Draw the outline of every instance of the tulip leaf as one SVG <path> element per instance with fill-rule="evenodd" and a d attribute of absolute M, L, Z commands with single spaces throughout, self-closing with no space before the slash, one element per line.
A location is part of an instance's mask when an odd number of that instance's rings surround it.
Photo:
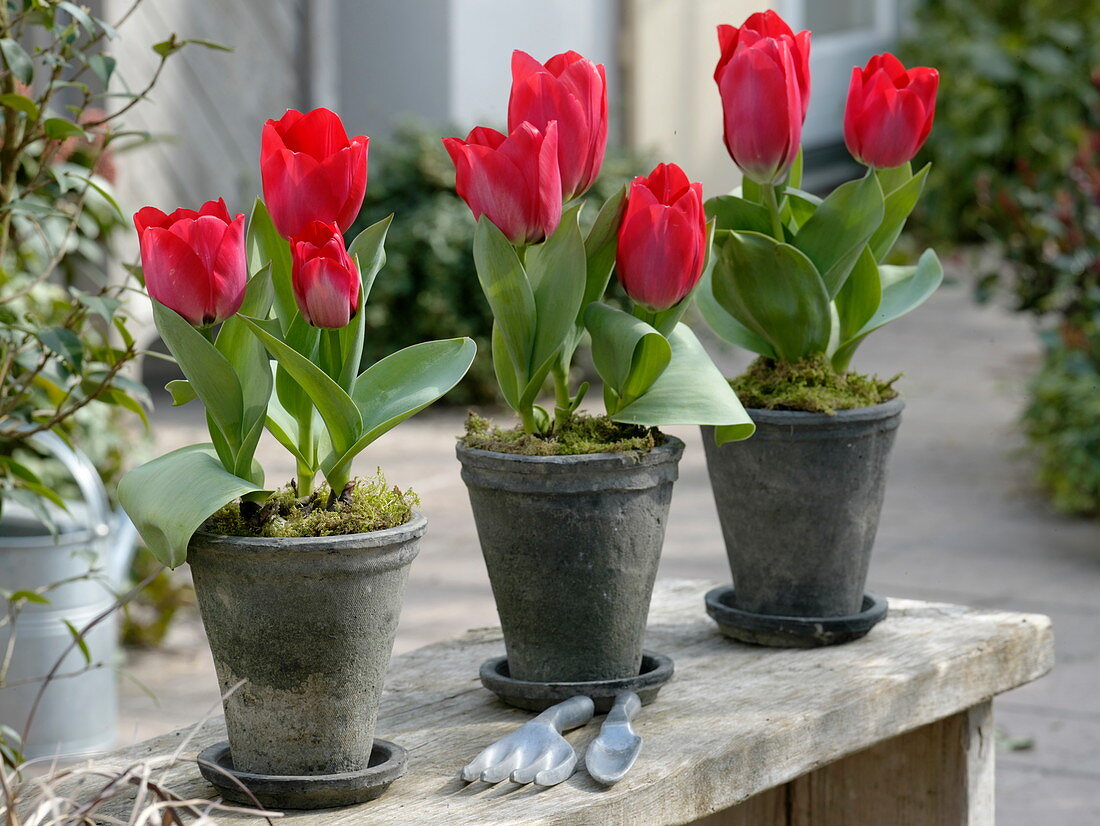
<path fill-rule="evenodd" d="M 559 353 L 576 324 L 586 289 L 586 263 L 585 248 L 578 222 L 579 204 L 566 212 L 554 234 L 542 244 L 527 251 L 526 271 L 533 290 L 536 319 L 536 327 L 531 356 L 531 369 L 536 373 Z"/>
<path fill-rule="evenodd" d="M 696 305 L 701 315 L 712 331 L 725 341 L 772 359 L 776 358 L 776 351 L 768 341 L 750 330 L 730 314 L 718 303 L 713 294 L 712 277 L 713 267 L 709 267 L 704 273 L 694 294 Z"/>
<path fill-rule="evenodd" d="M 197 395 L 190 383 L 186 379 L 169 381 L 164 387 L 170 394 L 172 398 L 172 406 L 180 406 L 186 404 L 196 399 Z"/>
<path fill-rule="evenodd" d="M 585 320 L 592 339 L 592 353 L 595 366 L 605 384 L 605 395 L 609 414 L 644 394 L 668 366 L 672 354 L 668 340 L 649 324 L 621 310 L 596 302 L 586 307 Z"/>
<path fill-rule="evenodd" d="M 342 388 L 310 360 L 287 343 L 273 335 L 252 319 L 241 316 L 244 321 L 294 382 L 299 385 L 315 407 L 324 421 L 336 453 L 342 454 L 360 437 L 362 421 L 354 402 Z"/>
<path fill-rule="evenodd" d="M 912 179 L 913 175 L 910 161 L 898 166 L 890 168 L 875 168 L 875 173 L 883 193 L 887 197 Z"/>
<path fill-rule="evenodd" d="M 322 466 L 326 473 L 346 471 L 355 456 L 383 434 L 442 397 L 462 379 L 471 365 L 476 352 L 476 344 L 469 337 L 425 342 L 410 346 L 379 360 L 357 378 L 352 397 L 362 419 L 361 435 L 350 448 L 334 459 L 329 468 L 326 461 Z"/>
<path fill-rule="evenodd" d="M 869 170 L 863 178 L 840 185 L 818 206 L 814 213 L 799 229 L 792 243 L 811 260 L 820 274 L 830 299 L 836 295 L 851 271 L 861 252 L 883 220 L 884 204 L 881 188 L 873 171 Z"/>
<path fill-rule="evenodd" d="M 900 267 L 880 265 L 878 269 L 882 288 L 882 299 L 876 311 L 851 340 L 843 341 L 832 358 L 834 369 L 846 370 L 856 349 L 868 335 L 909 312 L 924 303 L 944 280 L 942 267 L 934 251 L 928 248 L 921 256 L 916 266 Z"/>
<path fill-rule="evenodd" d="M 507 404 L 514 410 L 519 410 L 521 393 L 518 383 L 518 370 L 511 360 L 506 343 L 499 323 L 494 321 L 492 329 L 491 348 L 491 354 L 494 370 L 502 396 Z"/>
<path fill-rule="evenodd" d="M 796 230 L 806 223 L 820 205 L 823 199 L 811 193 L 798 189 L 788 187 L 785 191 L 784 203 L 786 211 L 789 212 Z"/>
<path fill-rule="evenodd" d="M 796 361 L 808 355 L 825 351 L 828 346 L 831 324 L 828 294 L 812 262 L 796 248 L 759 233 L 745 232 L 721 232 L 716 236 L 717 254 L 712 277 L 713 294 L 719 305 L 748 329 L 768 342 L 778 357 L 786 361 Z"/>
<path fill-rule="evenodd" d="M 802 183 L 804 163 L 804 159 L 803 148 L 800 146 L 789 170 L 785 183 L 786 186 L 794 188 L 801 187 Z"/>
<path fill-rule="evenodd" d="M 244 406 L 241 384 L 231 363 L 207 338 L 177 313 L 152 299 L 154 321 L 163 341 L 189 381 L 193 390 L 228 443 L 234 456 L 241 444 Z"/>
<path fill-rule="evenodd" d="M 639 399 L 610 415 L 615 421 L 650 426 L 715 424 L 717 444 L 748 438 L 755 431 L 755 426 L 728 382 L 713 362 L 689 327 L 681 322 L 668 336 L 672 356 L 667 367 Z"/>
<path fill-rule="evenodd" d="M 838 342 L 842 343 L 847 341 L 857 334 L 874 315 L 881 302 L 882 290 L 878 266 L 868 244 L 863 250 L 854 268 L 835 298 L 835 303 L 838 319 Z"/>
<path fill-rule="evenodd" d="M 173 568 L 184 563 L 190 538 L 207 518 L 238 497 L 262 490 L 257 485 L 228 472 L 217 459 L 212 444 L 200 444 L 182 448 L 157 458 L 128 472 L 120 481 L 118 487 L 119 501 L 136 526 L 144 542 L 159 561 Z"/>
<path fill-rule="evenodd" d="M 493 314 L 496 324 L 500 324 L 501 334 L 517 372 L 517 384 L 525 385 L 531 368 L 532 350 L 536 328 L 536 308 L 534 296 L 524 268 L 511 244 L 504 235 L 493 223 L 483 216 L 479 221 L 475 232 L 473 250 L 478 277 Z"/>
<path fill-rule="evenodd" d="M 361 281 L 361 290 L 364 303 L 369 296 L 374 280 L 386 262 L 384 243 L 394 215 L 391 214 L 361 231 L 348 247 L 348 254 L 357 259 Z"/>
<path fill-rule="evenodd" d="M 770 214 L 766 208 L 760 205 L 733 195 L 724 195 L 710 198 L 705 202 L 705 211 L 708 218 L 716 220 L 716 229 L 723 230 L 752 231 L 767 235 L 771 233 L 773 228 Z"/>
<path fill-rule="evenodd" d="M 871 249 L 876 261 L 882 261 L 889 253 L 903 229 L 910 214 L 916 205 L 922 192 L 931 164 L 927 164 L 918 172 L 888 194 L 885 199 L 885 209 L 884 218 L 870 240 Z"/>
<path fill-rule="evenodd" d="M 585 250 L 587 262 L 587 276 L 585 292 L 577 321 L 578 327 L 584 327 L 584 312 L 587 305 L 602 298 L 606 289 L 615 261 L 617 251 L 618 233 L 626 205 L 626 185 L 606 200 L 601 208 L 585 240 Z"/>
<path fill-rule="evenodd" d="M 262 200 L 257 199 L 249 220 L 246 238 L 249 270 L 254 273 L 270 263 L 272 281 L 275 293 L 274 302 L 277 314 L 284 334 L 297 312 L 297 305 L 294 297 L 291 274 L 292 264 L 289 243 L 280 236 Z"/>

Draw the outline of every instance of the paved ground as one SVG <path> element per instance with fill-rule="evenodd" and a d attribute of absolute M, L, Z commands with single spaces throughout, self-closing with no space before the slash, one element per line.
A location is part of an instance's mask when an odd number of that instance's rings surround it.
<path fill-rule="evenodd" d="M 1023 380 L 1035 364 L 1037 347 L 1025 321 L 996 309 L 974 307 L 964 287 L 947 285 L 919 312 L 873 336 L 856 358 L 857 368 L 886 375 L 905 370 L 900 386 L 908 403 L 892 462 L 891 477 L 870 577 L 872 589 L 885 594 L 1040 612 L 1054 617 L 1059 661 L 1052 675 L 1001 698 L 996 707 L 1005 742 L 1018 746 L 999 755 L 998 822 L 1004 826 L 1100 823 L 1100 701 L 1096 689 L 1100 643 L 1100 525 L 1053 515 L 1032 488 L 1014 427 Z M 452 635 L 462 628 L 495 623 L 495 612 L 452 445 L 462 416 L 459 412 L 420 416 L 394 431 L 361 459 L 360 471 L 382 464 L 391 479 L 419 491 L 432 524 L 412 573 L 397 644 L 399 652 Z M 130 741 L 185 725 L 217 702 L 214 677 L 197 622 L 191 616 L 178 624 L 164 651 L 132 655 L 130 667 L 159 697 L 159 708 L 136 688 L 126 685 L 121 736 Z M 675 493 L 661 572 L 663 576 L 719 578 L 729 577 L 697 432 L 684 428 L 672 430 L 688 443 Z M 177 410 L 158 411 L 156 429 L 164 449 L 203 437 L 196 418 Z M 272 449 L 268 477 L 290 476 L 291 467 Z M 744 358 L 722 352 L 721 364 L 731 372 Z"/>

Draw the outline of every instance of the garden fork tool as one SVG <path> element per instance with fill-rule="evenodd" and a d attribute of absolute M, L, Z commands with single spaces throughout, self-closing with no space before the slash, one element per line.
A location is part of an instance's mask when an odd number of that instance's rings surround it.
<path fill-rule="evenodd" d="M 562 732 L 585 725 L 594 715 L 594 702 L 587 696 L 576 696 L 547 709 L 515 731 L 483 750 L 462 772 L 463 781 L 470 782 L 479 779 L 488 783 L 496 783 L 510 777 L 513 782 L 524 784 L 533 782 L 540 786 L 552 786 L 566 780 L 573 773 L 578 757 L 571 744 L 562 737 Z"/>

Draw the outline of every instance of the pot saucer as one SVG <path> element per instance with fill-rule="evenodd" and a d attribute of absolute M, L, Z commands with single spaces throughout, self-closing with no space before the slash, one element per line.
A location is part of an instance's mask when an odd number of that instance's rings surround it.
<path fill-rule="evenodd" d="M 797 617 L 757 614 L 733 607 L 734 585 L 727 585 L 710 590 L 705 596 L 706 612 L 717 623 L 722 634 L 739 641 L 762 646 L 793 648 L 810 648 L 841 644 L 861 638 L 886 616 L 888 607 L 887 599 L 865 591 L 861 611 L 854 615 L 835 617 Z"/>
<path fill-rule="evenodd" d="M 252 806 L 256 803 L 240 786 L 245 786 L 262 806 L 269 809 L 313 809 L 339 807 L 372 800 L 383 794 L 392 782 L 404 774 L 407 760 L 406 749 L 391 742 L 375 739 L 368 767 L 362 771 L 320 775 L 291 776 L 259 774 L 234 770 L 228 741 L 222 741 L 206 748 L 199 754 L 198 761 L 201 775 L 216 788 L 225 800 Z"/>
<path fill-rule="evenodd" d="M 482 664 L 480 672 L 481 683 L 508 705 L 531 711 L 540 711 L 576 695 L 586 695 L 594 701 L 596 713 L 606 713 L 611 707 L 617 694 L 624 690 L 634 691 L 645 706 L 655 699 L 660 689 L 673 675 L 674 667 L 672 659 L 662 654 L 644 651 L 638 676 L 608 680 L 572 682 L 541 682 L 518 680 L 510 676 L 506 657 L 491 658 Z"/>

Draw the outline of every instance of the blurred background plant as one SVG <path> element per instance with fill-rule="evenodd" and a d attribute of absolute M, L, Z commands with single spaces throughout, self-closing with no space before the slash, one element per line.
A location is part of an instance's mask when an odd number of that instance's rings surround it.
<path fill-rule="evenodd" d="M 366 364 L 419 341 L 468 335 L 478 343 L 478 356 L 466 377 L 445 399 L 456 405 L 496 402 L 496 382 L 489 357 L 492 317 L 475 274 L 472 250 L 474 221 L 468 207 L 454 192 L 454 168 L 440 142 L 441 133 L 416 122 L 406 122 L 386 141 L 372 147 L 371 174 L 364 205 L 349 237 L 389 214 L 397 215 L 387 237 L 387 268 L 372 288 L 364 357 Z M 583 200 L 587 203 L 582 220 L 593 221 L 602 203 L 633 177 L 648 171 L 645 158 L 621 149 L 610 148 L 599 179 Z"/>
<path fill-rule="evenodd" d="M 994 254 L 981 257 L 987 264 L 975 274 L 975 293 L 979 301 L 1000 300 L 1034 317 L 1046 353 L 1032 382 L 1021 425 L 1039 460 L 1037 478 L 1059 511 L 1100 515 L 1100 251 L 1100 4 L 1095 0 L 992 0 L 978 5 L 960 0 L 926 0 L 918 7 L 916 33 L 904 47 L 907 59 L 940 68 L 942 83 L 936 124 L 925 150 L 934 163 L 922 209 L 913 222 L 916 234 L 964 243 L 984 240 Z"/>

